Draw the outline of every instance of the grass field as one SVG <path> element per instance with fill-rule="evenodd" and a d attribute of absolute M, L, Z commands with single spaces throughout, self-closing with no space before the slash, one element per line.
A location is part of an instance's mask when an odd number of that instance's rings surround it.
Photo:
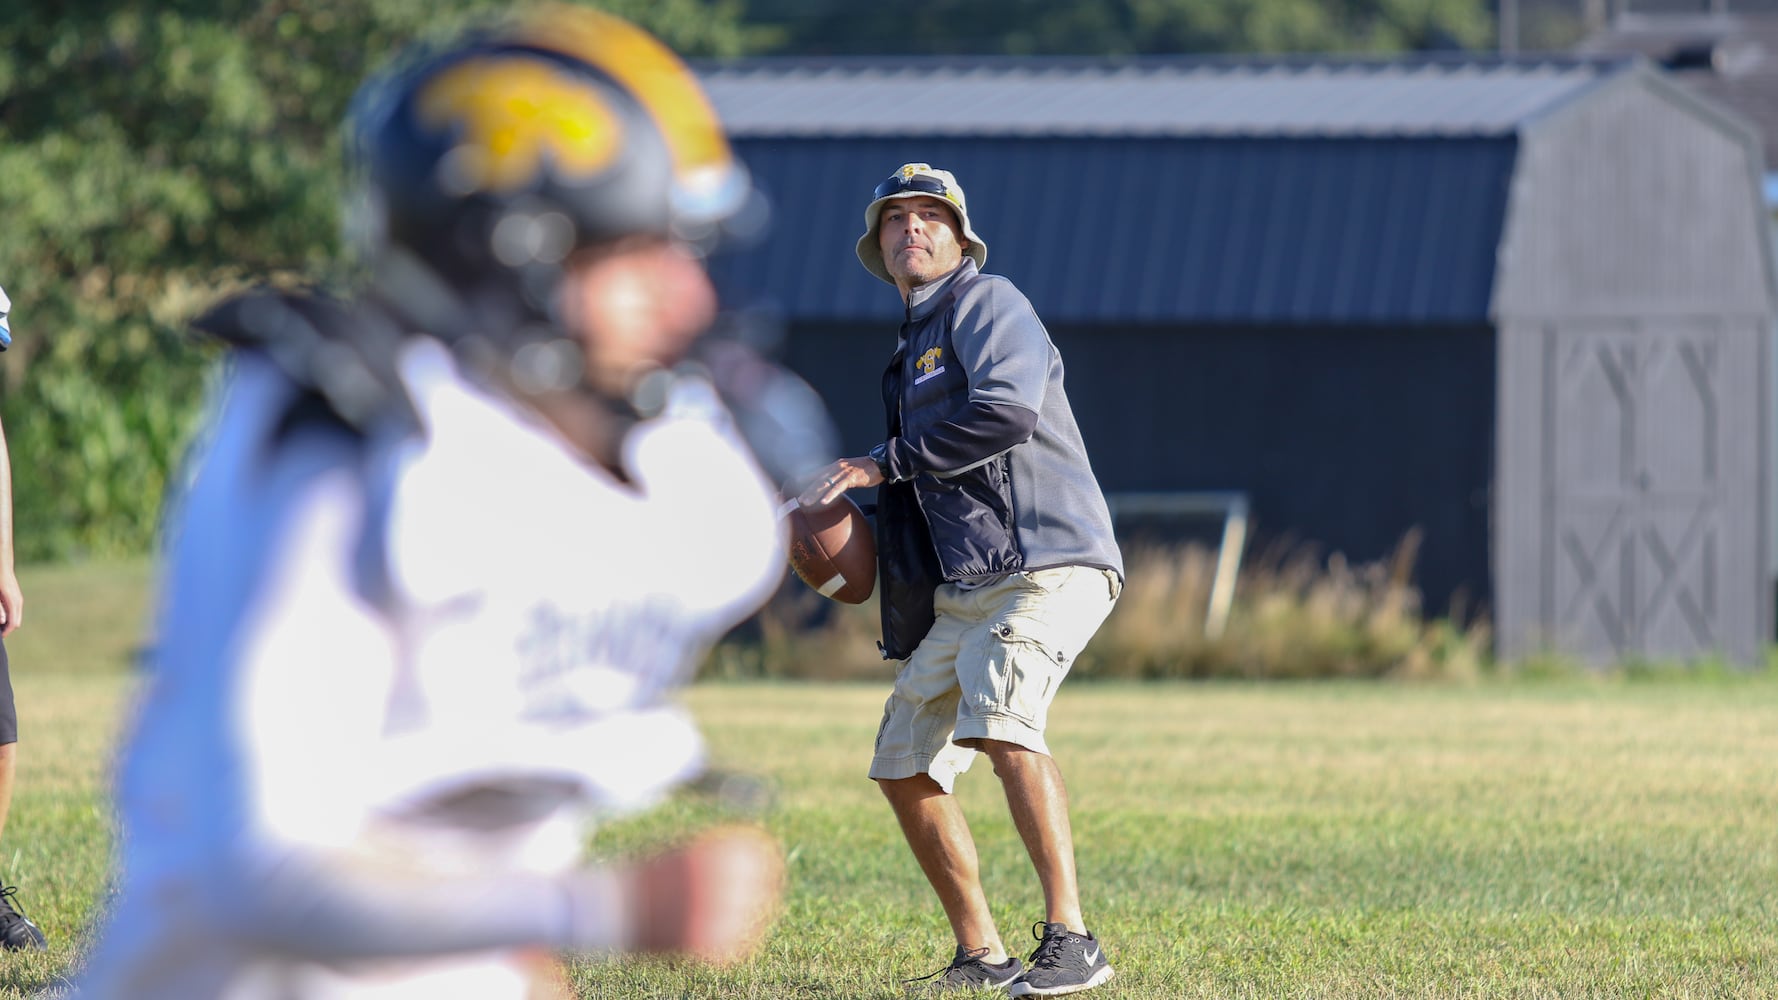
<path fill-rule="evenodd" d="M 1120 975 L 1092 997 L 1778 998 L 1778 682 L 1717 680 L 1549 681 L 1481 685 L 1080 683 L 1064 688 L 1053 713 L 1052 743 L 1070 782 L 1087 911 Z M 719 765 L 758 776 L 775 794 L 762 819 L 789 851 L 791 883 L 785 911 L 760 956 L 722 974 L 663 960 L 573 967 L 580 998 L 885 998 L 902 996 L 900 980 L 938 969 L 951 951 L 943 920 L 875 787 L 862 777 L 884 690 L 864 685 L 718 684 L 690 691 Z M 10 641 L 25 735 L 15 812 L 0 844 L 0 870 L 53 940 L 50 954 L 0 957 L 0 997 L 56 995 L 105 890 L 109 826 L 101 792 L 108 754 L 132 684 L 125 670 L 141 622 L 141 567 L 27 573 L 27 628 Z M 1042 900 L 985 763 L 959 781 L 1004 936 L 1026 952 Z M 602 831 L 593 850 L 612 855 L 730 815 L 725 805 L 685 796 L 652 815 Z"/>

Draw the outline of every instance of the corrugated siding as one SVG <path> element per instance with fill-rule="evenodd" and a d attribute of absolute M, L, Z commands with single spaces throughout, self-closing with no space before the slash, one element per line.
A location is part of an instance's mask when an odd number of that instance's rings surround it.
<path fill-rule="evenodd" d="M 847 319 L 898 316 L 901 307 L 893 290 L 864 271 L 853 254 L 871 188 L 903 161 L 924 160 L 955 171 L 968 194 L 972 222 L 990 248 L 988 270 L 1013 278 L 1050 322 L 1433 325 L 1485 320 L 1516 147 L 1512 137 L 1421 138 L 941 139 L 741 139 L 736 146 L 774 206 L 775 224 L 763 245 L 714 263 L 713 271 L 730 299 L 766 298 L 793 318 Z"/>

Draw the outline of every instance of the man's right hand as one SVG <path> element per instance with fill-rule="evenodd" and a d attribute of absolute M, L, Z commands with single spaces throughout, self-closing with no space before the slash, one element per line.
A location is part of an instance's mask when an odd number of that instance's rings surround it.
<path fill-rule="evenodd" d="M 798 497 L 799 504 L 804 507 L 824 507 L 838 499 L 840 495 L 853 488 L 866 488 L 878 485 L 885 480 L 875 460 L 867 456 L 843 458 L 823 468 L 813 481 Z"/>

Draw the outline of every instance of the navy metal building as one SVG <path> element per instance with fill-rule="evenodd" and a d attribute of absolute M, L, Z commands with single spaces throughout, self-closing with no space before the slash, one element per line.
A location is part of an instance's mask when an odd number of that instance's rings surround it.
<path fill-rule="evenodd" d="M 1297 541 L 1362 562 L 1386 556 L 1413 530 L 1421 534 L 1416 580 L 1434 613 L 1457 603 L 1491 612 L 1505 656 L 1551 647 L 1597 660 L 1717 654 L 1752 662 L 1771 632 L 1770 582 L 1765 574 L 1769 341 L 1778 301 L 1760 207 L 1758 139 L 1746 124 L 1686 94 L 1640 60 L 1567 58 L 1520 61 L 927 60 L 759 61 L 702 67 L 714 101 L 775 210 L 766 243 L 714 266 L 725 296 L 782 311 L 789 360 L 828 400 L 848 451 L 859 454 L 883 436 L 876 386 L 902 312 L 894 290 L 864 272 L 851 253 L 871 187 L 903 161 L 924 160 L 958 173 L 993 270 L 1024 289 L 1064 354 L 1074 404 L 1101 480 L 1110 493 L 1242 490 L 1251 500 L 1256 538 Z"/>

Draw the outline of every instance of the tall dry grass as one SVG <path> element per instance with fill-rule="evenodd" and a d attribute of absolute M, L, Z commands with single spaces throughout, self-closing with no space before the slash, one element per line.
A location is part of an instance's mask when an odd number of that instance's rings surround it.
<path fill-rule="evenodd" d="M 1126 588 L 1111 616 L 1079 660 L 1076 676 L 1124 679 L 1293 678 L 1468 678 L 1491 669 L 1491 631 L 1487 620 L 1427 619 L 1411 577 L 1419 538 L 1410 534 L 1388 558 L 1356 565 L 1337 554 L 1324 559 L 1308 547 L 1278 546 L 1255 555 L 1241 570 L 1226 623 L 1219 633 L 1205 627 L 1218 555 L 1198 544 L 1127 550 Z M 878 611 L 875 599 L 856 607 L 826 601 L 793 580 L 747 629 L 715 649 L 703 671 L 705 677 L 817 680 L 883 679 L 888 671 L 877 649 Z"/>
<path fill-rule="evenodd" d="M 1126 554 L 1128 581 L 1123 598 L 1082 658 L 1082 673 L 1124 679 L 1212 678 L 1475 677 L 1490 666 L 1491 630 L 1486 620 L 1427 619 L 1411 577 L 1419 539 L 1411 533 L 1385 560 L 1355 565 L 1338 554 L 1322 560 L 1313 548 L 1281 546 L 1262 552 L 1243 567 L 1225 628 L 1214 634 L 1206 628 L 1209 596 L 1216 563 L 1215 553 L 1201 546 L 1141 549 Z"/>

